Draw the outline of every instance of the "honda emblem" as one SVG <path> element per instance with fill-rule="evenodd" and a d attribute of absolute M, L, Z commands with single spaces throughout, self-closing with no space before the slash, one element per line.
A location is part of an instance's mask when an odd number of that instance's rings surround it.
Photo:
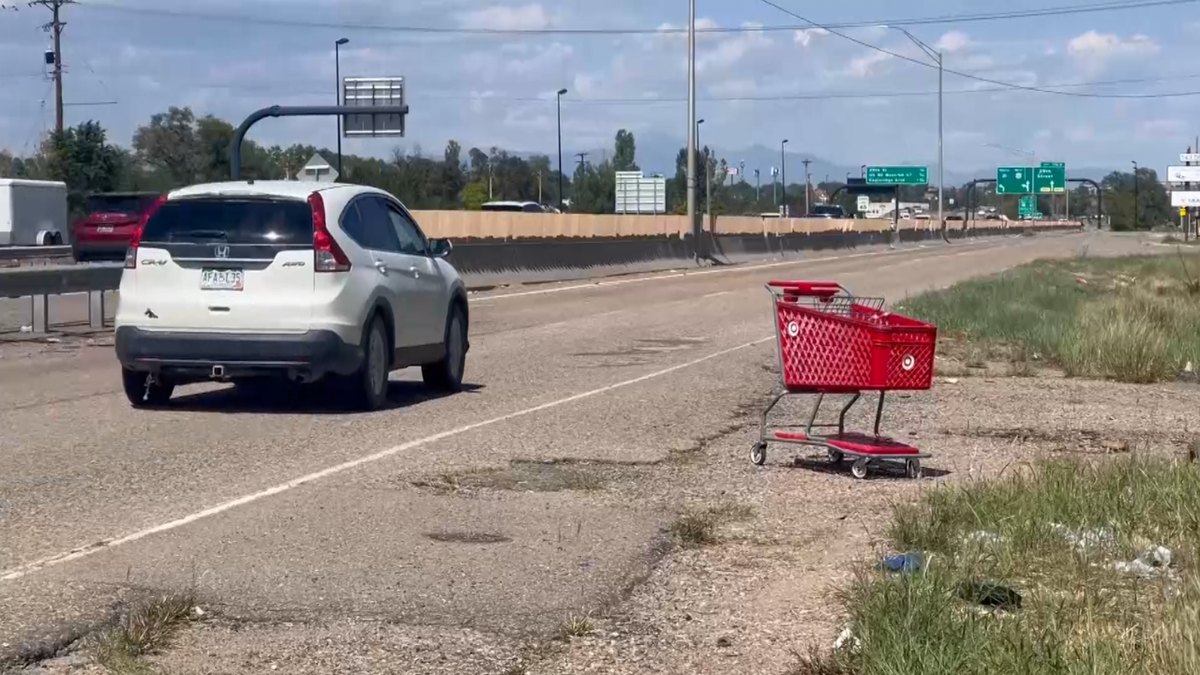
<path fill-rule="evenodd" d="M 214 250 L 215 257 L 219 259 L 228 259 L 230 250 L 228 246 L 217 246 Z"/>

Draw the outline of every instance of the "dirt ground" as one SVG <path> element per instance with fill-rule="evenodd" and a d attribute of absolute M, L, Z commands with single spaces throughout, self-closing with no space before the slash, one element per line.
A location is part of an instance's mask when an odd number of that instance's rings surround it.
<path fill-rule="evenodd" d="M 558 640 L 524 634 L 519 625 L 503 631 L 411 625 L 369 620 L 238 622 L 211 615 L 186 627 L 168 651 L 150 658 L 160 672 L 208 674 L 261 672 L 514 674 L 551 675 L 574 673 L 787 673 L 796 664 L 796 654 L 830 646 L 844 625 L 837 595 L 860 565 L 884 551 L 892 505 L 918 499 L 922 491 L 934 485 L 996 477 L 1038 458 L 1058 456 L 1097 461 L 1124 452 L 1183 455 L 1191 438 L 1188 421 L 1200 401 L 1200 388 L 1183 384 L 1136 386 L 1066 379 L 1049 371 L 1018 379 L 945 361 L 933 391 L 894 395 L 885 411 L 885 430 L 932 453 L 922 481 L 904 479 L 899 471 L 876 470 L 866 481 L 854 480 L 845 469 L 832 469 L 821 452 L 772 445 L 766 468 L 753 467 L 747 455 L 757 435 L 757 412 L 773 387 L 770 361 L 764 359 L 755 378 L 760 395 L 730 411 L 728 423 L 719 437 L 678 441 L 668 460 L 656 463 L 513 463 L 509 469 L 412 477 L 412 490 L 485 501 L 508 491 L 565 492 L 600 503 L 637 503 L 681 513 L 713 506 L 733 515 L 720 522 L 715 543 L 698 546 L 671 545 L 647 577 L 596 615 L 580 615 Z M 41 672 L 102 672 L 81 654 L 43 663 Z M 773 415 L 781 423 L 799 423 L 804 405 L 798 398 Z M 854 424 L 866 426 L 870 407 L 860 403 Z"/>

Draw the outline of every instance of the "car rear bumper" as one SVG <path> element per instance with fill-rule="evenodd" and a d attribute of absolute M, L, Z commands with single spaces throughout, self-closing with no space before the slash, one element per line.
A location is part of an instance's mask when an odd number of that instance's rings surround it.
<path fill-rule="evenodd" d="M 124 368 L 141 371 L 165 373 L 189 379 L 228 379 L 259 376 L 282 375 L 300 379 L 316 379 L 328 373 L 349 374 L 357 371 L 363 359 L 361 346 L 347 343 L 334 331 L 316 330 L 300 334 L 253 334 L 147 331 L 136 327 L 124 326 L 117 329 L 115 339 L 117 357 Z"/>
<path fill-rule="evenodd" d="M 120 261 L 124 259 L 129 246 L 129 242 L 117 241 L 98 241 L 78 240 L 73 244 L 75 259 L 102 260 Z"/>

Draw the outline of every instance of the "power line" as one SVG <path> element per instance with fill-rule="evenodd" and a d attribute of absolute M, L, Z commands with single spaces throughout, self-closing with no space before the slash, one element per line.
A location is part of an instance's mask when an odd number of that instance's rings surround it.
<path fill-rule="evenodd" d="M 792 94 L 701 97 L 697 100 L 708 102 L 775 102 L 821 100 L 914 98 L 936 96 L 936 90 L 900 91 L 860 92 L 804 92 Z M 1200 73 L 1185 73 L 1166 76 L 1056 83 L 1045 86 L 1060 89 L 1165 82 L 1200 78 Z M 322 89 L 299 90 L 281 86 L 266 86 L 235 83 L 181 83 L 192 88 L 235 91 L 276 92 L 281 94 L 323 96 L 327 93 Z M 562 98 L 564 104 L 585 105 L 597 104 L 636 105 L 672 104 L 686 102 L 686 97 L 643 97 L 610 98 Z M 553 97 L 533 95 L 466 95 L 425 92 L 422 97 L 432 100 L 454 100 L 524 102 L 534 103 L 553 102 Z M 1012 92 L 1010 87 L 991 86 L 945 91 L 945 95 L 961 95 Z M 1163 94 L 1145 94 L 1148 96 L 1176 97 L 1184 94 L 1170 92 Z M 306 81 L 298 84 L 305 86 L 312 84 Z"/>
<path fill-rule="evenodd" d="M 969 79 L 1010 89 L 1079 98 L 1126 99 L 1144 99 L 1173 98 L 1200 95 L 1200 91 L 1177 92 L 1154 94 L 1099 94 L 1095 93 L 1062 91 L 1001 81 L 943 67 L 943 72 Z M 891 51 L 845 34 L 827 26 L 812 21 L 770 0 L 758 0 L 763 3 L 807 23 L 813 28 L 818 28 L 859 45 L 883 54 L 931 69 L 939 69 L 938 65 Z"/>
<path fill-rule="evenodd" d="M 387 25 L 346 22 L 327 22 L 265 17 L 250 15 L 195 12 L 154 7 L 135 7 L 92 0 L 88 0 L 80 5 L 94 9 L 168 18 L 230 22 L 296 28 L 443 35 L 505 36 L 520 35 L 566 36 L 609 35 L 652 35 L 685 34 L 688 29 L 671 27 L 653 28 L 543 28 L 517 29 Z M 1081 4 L 1037 9 L 968 14 L 953 14 L 923 17 L 828 23 L 821 27 L 843 29 L 877 26 L 881 24 L 910 26 L 980 22 L 1070 15 L 1193 4 L 1200 0 L 1117 0 L 1108 2 Z M 759 32 L 788 32 L 810 27 L 794 25 L 706 27 L 696 29 L 696 34 L 717 34 Z"/>

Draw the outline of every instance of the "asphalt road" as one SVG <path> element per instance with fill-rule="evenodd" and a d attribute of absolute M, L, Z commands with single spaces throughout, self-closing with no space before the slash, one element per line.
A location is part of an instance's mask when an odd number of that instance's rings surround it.
<path fill-rule="evenodd" d="M 664 461 L 680 443 L 717 434 L 740 403 L 762 398 L 753 385 L 770 359 L 772 331 L 765 281 L 774 278 L 834 279 L 862 294 L 893 299 L 1044 256 L 1103 255 L 1142 249 L 1134 239 L 1079 234 L 1009 238 L 888 252 L 811 254 L 798 261 L 476 295 L 473 300 L 467 392 L 444 398 L 428 397 L 411 372 L 394 375 L 390 409 L 371 414 L 349 414 L 318 398 L 250 400 L 216 385 L 179 389 L 170 410 L 134 411 L 123 399 L 112 349 L 102 344 L 0 345 L 0 664 L 37 640 L 60 641 L 66 629 L 104 618 L 113 603 L 133 592 L 195 588 L 222 613 L 247 619 L 364 616 L 423 625 L 465 625 L 496 632 L 549 632 L 569 613 L 602 606 L 643 575 L 662 550 L 670 512 L 585 493 L 515 491 L 501 498 L 438 494 L 416 485 L 463 470 L 505 466 L 514 460 L 594 460 L 630 466 Z"/>

